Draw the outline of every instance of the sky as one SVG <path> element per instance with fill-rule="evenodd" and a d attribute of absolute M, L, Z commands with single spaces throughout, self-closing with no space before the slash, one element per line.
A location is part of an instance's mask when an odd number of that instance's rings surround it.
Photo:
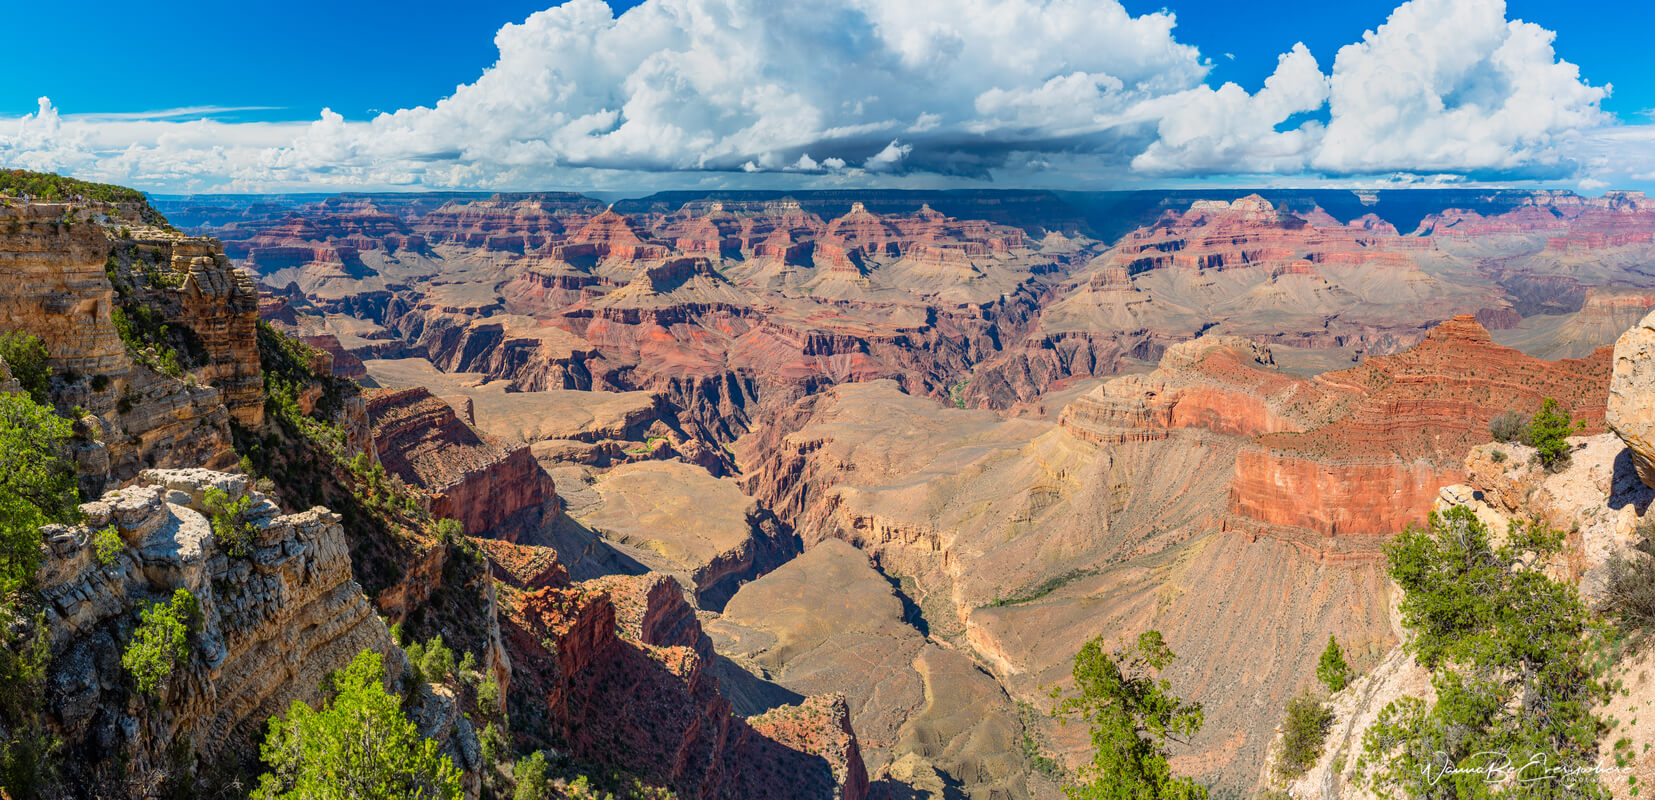
<path fill-rule="evenodd" d="M 71 14 L 38 2 L 8 10 L 8 28 L 39 34 L 9 37 L 0 78 L 0 166 L 48 170 L 165 193 L 434 189 L 649 191 L 663 189 L 995 186 L 1089 189 L 1208 186 L 1485 186 L 1655 189 L 1655 72 L 1641 66 L 1642 37 L 1655 28 L 1655 3 L 1510 0 L 1255 2 L 1100 0 L 713 0 L 389 2 L 83 2 Z M 73 28 L 73 50 L 53 30 Z"/>

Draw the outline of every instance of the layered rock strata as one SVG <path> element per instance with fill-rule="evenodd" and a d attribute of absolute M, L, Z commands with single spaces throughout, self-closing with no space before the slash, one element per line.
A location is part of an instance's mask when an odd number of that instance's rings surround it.
<path fill-rule="evenodd" d="M 323 507 L 285 515 L 270 498 L 248 489 L 246 477 L 202 470 L 148 470 L 137 483 L 82 506 L 86 524 L 45 528 L 48 556 L 38 576 L 53 664 L 48 681 L 49 722 L 65 744 L 68 768 L 89 786 L 142 786 L 175 769 L 179 742 L 205 762 L 249 757 L 267 720 L 295 702 L 319 703 L 323 678 L 365 649 L 382 653 L 391 679 L 398 682 L 407 662 L 351 574 L 350 556 L 339 518 Z M 120 662 L 122 647 L 145 604 L 168 600 L 177 589 L 190 590 L 200 607 L 200 622 L 190 636 L 189 654 L 160 688 L 159 702 L 150 703 L 132 694 Z M 245 521 L 254 531 L 248 555 L 232 555 L 213 534 L 203 497 L 211 487 L 252 502 Z M 463 719 L 432 727 L 459 753 L 475 753 L 475 737 Z M 104 528 L 116 531 L 122 547 L 106 560 L 100 558 L 92 537 Z M 461 758 L 460 767 L 475 770 L 477 763 Z"/>
<path fill-rule="evenodd" d="M 550 477 L 541 470 L 526 445 L 508 446 L 484 435 L 457 418 L 452 407 L 421 388 L 379 392 L 369 397 L 366 407 L 379 460 L 391 472 L 432 494 L 431 512 L 435 517 L 459 519 L 468 534 L 515 540 L 525 531 L 538 529 L 546 515 L 557 511 L 557 497 Z"/>
<path fill-rule="evenodd" d="M 676 582 L 659 576 L 613 577 L 574 585 L 538 569 L 536 582 L 507 589 L 510 612 L 502 628 L 514 663 L 513 720 L 529 721 L 529 729 L 573 755 L 666 784 L 686 798 L 827 798 L 858 800 L 867 796 L 868 782 L 843 698 L 817 698 L 749 720 L 734 716 L 711 671 L 715 654 Z"/>

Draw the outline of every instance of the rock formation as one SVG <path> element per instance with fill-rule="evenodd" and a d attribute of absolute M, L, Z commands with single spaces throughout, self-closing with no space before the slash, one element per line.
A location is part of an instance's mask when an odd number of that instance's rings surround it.
<path fill-rule="evenodd" d="M 550 737 L 574 755 L 667 784 L 687 798 L 779 798 L 814 797 L 860 800 L 867 796 L 868 782 L 843 698 L 815 698 L 747 720 L 734 716 L 711 671 L 716 656 L 675 580 L 653 576 L 608 578 L 572 585 L 558 575 L 541 570 L 535 581 L 506 588 L 510 612 L 503 626 L 515 669 L 514 690 L 523 698 L 513 718 L 530 722 L 527 735 Z"/>
<path fill-rule="evenodd" d="M 1607 405 L 1607 423 L 1629 448 L 1639 476 L 1645 484 L 1655 488 L 1655 404 L 1650 401 L 1655 395 L 1655 313 L 1624 332 L 1614 346 L 1614 364 Z"/>
<path fill-rule="evenodd" d="M 208 763 L 227 757 L 234 763 L 251 755 L 266 721 L 295 701 L 319 703 L 323 678 L 366 648 L 385 654 L 389 678 L 400 682 L 406 660 L 352 577 L 350 557 L 338 516 L 322 507 L 285 515 L 271 499 L 250 489 L 246 477 L 194 469 L 144 471 L 138 483 L 81 506 L 85 525 L 48 527 L 44 532 L 50 554 L 40 571 L 39 588 L 46 601 L 46 627 L 52 655 L 48 706 L 52 730 L 63 739 L 72 782 L 82 786 L 148 787 L 180 767 L 179 743 Z M 120 661 L 123 643 L 145 603 L 167 600 L 177 588 L 191 591 L 202 612 L 186 661 L 162 688 L 158 704 L 132 695 Z M 210 487 L 224 490 L 232 499 L 248 496 L 252 509 L 244 519 L 254 530 L 250 553 L 235 556 L 212 533 L 203 496 Z M 464 719 L 454 719 L 440 729 L 464 768 L 475 769 L 476 738 Z M 122 547 L 106 561 L 97 553 L 93 535 L 108 527 L 118 534 Z"/>
<path fill-rule="evenodd" d="M 431 512 L 435 517 L 459 519 L 468 534 L 516 540 L 522 531 L 538 529 L 546 514 L 557 510 L 557 498 L 552 481 L 537 465 L 527 446 L 510 447 L 491 439 L 458 419 L 449 405 L 421 388 L 379 392 L 369 397 L 366 408 L 379 458 L 389 471 L 432 494 Z"/>

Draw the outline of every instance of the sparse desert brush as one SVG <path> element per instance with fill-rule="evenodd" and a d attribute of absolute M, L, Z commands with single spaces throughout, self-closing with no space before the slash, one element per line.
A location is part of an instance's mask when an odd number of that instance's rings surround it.
<path fill-rule="evenodd" d="M 1307 692 L 1294 697 L 1287 705 L 1283 725 L 1282 748 L 1276 766 L 1277 774 L 1284 778 L 1293 778 L 1303 774 L 1319 758 L 1322 746 L 1333 719 L 1333 712 L 1317 695 Z"/>
<path fill-rule="evenodd" d="M 1496 441 L 1503 442 L 1519 442 L 1524 439 L 1529 427 L 1530 421 L 1528 416 L 1513 410 L 1507 410 L 1499 413 L 1492 418 L 1489 425 L 1490 432 Z"/>

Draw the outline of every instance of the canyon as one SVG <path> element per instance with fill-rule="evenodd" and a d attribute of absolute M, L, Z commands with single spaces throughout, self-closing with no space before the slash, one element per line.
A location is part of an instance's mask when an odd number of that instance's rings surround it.
<path fill-rule="evenodd" d="M 520 544 L 553 548 L 574 575 L 675 574 L 716 646 L 720 687 L 744 713 L 761 713 L 777 695 L 843 694 L 875 797 L 904 786 L 957 784 L 970 797 L 1054 797 L 1056 780 L 1018 750 L 1076 763 L 1087 742 L 1034 710 L 1084 640 L 1158 627 L 1182 658 L 1169 674 L 1208 706 L 1209 726 L 1174 766 L 1223 788 L 1250 789 L 1280 707 L 1311 671 L 1319 643 L 1335 633 L 1367 667 L 1396 643 L 1379 545 L 1424 515 L 1502 410 L 1529 412 L 1555 397 L 1591 432 L 1603 431 L 1612 341 L 1650 308 L 1655 204 L 1634 193 L 1441 192 L 876 192 L 669 193 L 607 205 L 574 195 L 344 196 L 313 204 L 276 198 L 257 208 L 193 197 L 160 203 L 194 231 L 219 237 L 273 298 L 270 323 L 361 360 L 374 385 L 425 388 L 490 436 L 525 444 L 554 482 L 563 508 Z"/>
<path fill-rule="evenodd" d="M 166 743 L 190 737 L 199 760 L 246 756 L 255 727 L 364 647 L 386 654 L 391 681 L 426 704 L 417 715 L 476 784 L 482 720 L 510 721 L 511 744 L 698 797 L 1053 798 L 1092 743 L 1046 713 L 1081 644 L 1159 629 L 1179 657 L 1165 675 L 1209 720 L 1172 765 L 1230 797 L 1258 790 L 1282 705 L 1310 680 L 1329 634 L 1345 644 L 1359 670 L 1390 665 L 1399 639 L 1380 546 L 1437 504 L 1445 485 L 1480 484 L 1491 419 L 1556 399 L 1595 441 L 1619 431 L 1647 474 L 1655 452 L 1609 347 L 1655 304 L 1655 203 L 1639 195 L 1457 190 L 1370 193 L 1277 190 L 1254 192 L 673 192 L 609 204 L 571 193 L 159 197 L 152 202 L 181 233 L 113 203 L 11 204 L 0 208 L 0 269 L 18 279 L 0 293 L 0 327 L 39 335 L 51 356 L 54 405 L 77 420 L 73 449 L 90 523 L 50 530 L 42 586 L 51 610 L 56 726 L 77 749 L 125 737 L 128 786 L 161 769 Z M 142 599 L 191 586 L 212 612 L 194 666 L 168 713 L 127 719 L 94 710 L 123 704 L 87 654 L 121 636 Z M 502 706 L 484 710 L 475 688 L 407 684 L 402 647 L 434 635 L 476 657 Z M 262 556 L 249 563 L 220 549 L 207 527 L 204 485 L 221 485 L 257 506 Z M 107 518 L 132 549 L 111 567 L 92 563 L 86 543 Z"/>

